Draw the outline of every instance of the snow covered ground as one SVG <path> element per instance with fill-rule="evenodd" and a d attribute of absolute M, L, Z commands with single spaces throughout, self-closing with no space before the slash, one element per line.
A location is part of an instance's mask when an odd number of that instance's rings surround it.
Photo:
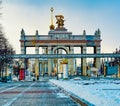
<path fill-rule="evenodd" d="M 94 104 L 96 106 L 120 106 L 120 80 L 108 79 L 95 79 L 85 80 L 81 79 L 77 80 L 76 79 L 66 80 L 57 80 L 54 79 L 50 80 L 50 81 L 59 86 L 63 88 L 68 92 L 70 92 L 76 95 L 81 98 L 86 100 L 92 104 Z"/>

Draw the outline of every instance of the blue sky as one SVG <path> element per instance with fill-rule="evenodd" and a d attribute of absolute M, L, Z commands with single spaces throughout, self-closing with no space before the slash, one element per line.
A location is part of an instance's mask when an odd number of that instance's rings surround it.
<path fill-rule="evenodd" d="M 94 34 L 95 30 L 99 28 L 100 28 L 102 35 L 101 34 L 102 42 L 101 48 L 102 48 L 101 52 L 113 52 L 114 48 L 119 48 L 120 44 L 119 42 L 120 36 L 120 8 L 120 0 L 3 0 L 2 6 L 3 8 L 2 13 L 3 11 L 3 15 L 1 20 L 4 27 L 4 32 L 5 32 L 8 39 L 18 53 L 20 53 L 20 45 L 19 41 L 20 37 L 20 32 L 21 28 L 25 28 L 26 34 L 35 34 L 35 30 L 39 30 L 39 34 L 47 34 L 49 30 L 50 20 L 50 8 L 53 7 L 55 11 L 54 10 L 54 15 L 59 14 L 65 15 L 64 16 L 66 21 L 65 22 L 65 26 L 68 30 L 73 32 L 73 34 L 82 34 L 84 29 L 86 30 L 87 34 Z M 54 22 L 55 24 L 55 20 L 54 18 Z"/>

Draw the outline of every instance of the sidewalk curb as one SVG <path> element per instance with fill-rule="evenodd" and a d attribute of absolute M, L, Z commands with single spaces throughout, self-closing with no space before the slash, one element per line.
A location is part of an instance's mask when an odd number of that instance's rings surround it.
<path fill-rule="evenodd" d="M 82 98 L 79 97 L 71 92 L 66 91 L 64 88 L 59 86 L 52 82 L 50 83 L 52 83 L 56 86 L 63 92 L 75 101 L 82 106 L 95 106 L 95 105 Z"/>

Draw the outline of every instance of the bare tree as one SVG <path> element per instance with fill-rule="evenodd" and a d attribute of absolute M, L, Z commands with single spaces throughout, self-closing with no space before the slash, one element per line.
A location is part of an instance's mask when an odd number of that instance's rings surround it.
<path fill-rule="evenodd" d="M 4 34 L 2 25 L 0 22 L 0 79 L 2 76 L 2 81 L 3 79 L 3 69 L 9 65 L 10 63 L 11 65 L 12 60 L 13 60 L 11 56 L 11 55 L 15 53 L 14 52 L 13 48 L 9 43 L 6 37 L 5 38 L 5 34 Z M 0 0 L 0 9 L 1 11 L 1 6 L 2 0 Z M 0 12 L 0 18 L 2 14 Z"/>

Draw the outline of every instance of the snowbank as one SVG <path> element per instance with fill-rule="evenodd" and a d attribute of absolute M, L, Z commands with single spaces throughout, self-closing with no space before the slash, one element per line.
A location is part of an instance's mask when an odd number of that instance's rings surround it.
<path fill-rule="evenodd" d="M 107 80 L 103 79 L 97 80 L 92 79 L 90 80 L 72 80 L 74 79 L 70 80 L 55 80 L 54 79 L 50 80 L 50 81 L 57 85 L 61 87 L 65 90 L 69 92 L 71 92 L 79 97 L 84 99 L 93 104 L 96 106 L 120 106 L 120 80 Z"/>

